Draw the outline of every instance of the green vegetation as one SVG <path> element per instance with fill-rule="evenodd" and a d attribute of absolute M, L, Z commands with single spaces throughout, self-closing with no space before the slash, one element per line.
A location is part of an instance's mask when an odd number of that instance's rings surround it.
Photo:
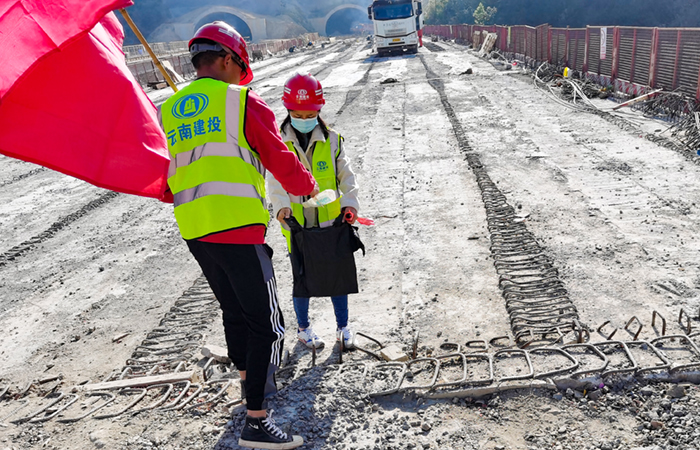
<path fill-rule="evenodd" d="M 489 7 L 485 8 L 483 3 L 479 3 L 478 7 L 476 9 L 473 14 L 475 24 L 484 25 L 491 22 L 492 17 L 497 13 L 497 8 L 493 7 Z"/>

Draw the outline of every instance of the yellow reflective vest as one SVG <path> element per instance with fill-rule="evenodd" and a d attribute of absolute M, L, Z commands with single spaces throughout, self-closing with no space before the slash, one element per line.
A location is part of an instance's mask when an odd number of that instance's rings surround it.
<path fill-rule="evenodd" d="M 336 218 L 341 214 L 341 196 L 338 191 L 337 178 L 336 160 L 340 151 L 340 144 L 341 136 L 332 131 L 325 142 L 315 141 L 311 164 L 312 174 L 319 186 L 321 192 L 328 189 L 335 190 L 338 198 L 330 204 L 316 208 L 317 222 L 321 228 L 331 226 Z M 303 227 L 305 223 L 304 209 L 302 197 L 289 194 L 292 214 Z M 291 252 L 291 232 L 281 226 L 282 233 L 286 237 L 289 251 Z M 298 153 L 292 142 L 285 142 L 289 149 L 299 157 Z"/>
<path fill-rule="evenodd" d="M 269 219 L 265 198 L 265 170 L 258 156 L 250 147 L 245 137 L 244 129 L 248 89 L 205 77 L 193 82 L 166 101 L 161 109 L 162 122 L 166 135 L 171 161 L 168 176 L 168 183 L 174 198 L 174 212 L 182 237 L 187 240 L 196 239 L 220 232 L 255 225 L 267 226 Z M 240 107 L 227 109 L 226 104 L 228 95 L 238 95 Z M 227 129 L 226 123 L 238 123 L 236 131 Z M 236 117 L 226 117 L 227 113 Z"/>

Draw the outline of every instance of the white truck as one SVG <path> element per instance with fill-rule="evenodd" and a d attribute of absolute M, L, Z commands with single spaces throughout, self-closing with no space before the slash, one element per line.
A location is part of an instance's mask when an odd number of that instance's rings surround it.
<path fill-rule="evenodd" d="M 419 44 L 419 35 L 423 27 L 422 4 L 420 0 L 374 0 L 372 5 L 368 7 L 368 18 L 373 21 L 374 29 L 374 44 L 379 57 L 394 53 L 417 53 Z"/>

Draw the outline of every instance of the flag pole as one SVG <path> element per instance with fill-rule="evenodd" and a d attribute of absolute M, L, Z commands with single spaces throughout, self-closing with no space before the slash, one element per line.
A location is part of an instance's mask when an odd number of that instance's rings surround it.
<path fill-rule="evenodd" d="M 177 93 L 178 90 L 169 73 L 165 69 L 159 59 L 155 54 L 144 37 L 131 18 L 127 11 L 124 8 L 118 9 L 134 33 L 141 43 L 145 48 L 170 87 Z"/>

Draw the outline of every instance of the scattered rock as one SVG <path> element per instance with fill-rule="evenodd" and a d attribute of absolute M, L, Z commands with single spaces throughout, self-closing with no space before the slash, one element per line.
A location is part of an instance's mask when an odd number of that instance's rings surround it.
<path fill-rule="evenodd" d="M 202 347 L 201 352 L 203 356 L 209 358 L 213 358 L 217 361 L 226 364 L 232 363 L 228 355 L 228 350 L 222 347 L 217 346 L 213 345 L 206 345 Z"/>
<path fill-rule="evenodd" d="M 655 395 L 656 393 L 656 391 L 652 388 L 648 386 L 646 386 L 639 390 L 642 395 L 648 396 Z"/>
<path fill-rule="evenodd" d="M 103 442 L 101 434 L 98 430 L 97 432 L 91 432 L 88 437 L 90 441 L 94 444 L 96 448 L 100 449 L 105 447 L 106 445 L 104 441 Z"/>
<path fill-rule="evenodd" d="M 671 397 L 672 398 L 680 398 L 685 397 L 686 394 L 685 387 L 681 385 L 676 385 L 672 387 L 667 391 L 667 395 Z"/>
<path fill-rule="evenodd" d="M 603 391 L 601 390 L 596 390 L 588 393 L 588 398 L 593 401 L 598 401 L 603 395 Z"/>
<path fill-rule="evenodd" d="M 409 359 L 408 355 L 404 353 L 398 345 L 393 344 L 385 347 L 381 349 L 380 354 L 386 361 L 408 361 Z"/>
<path fill-rule="evenodd" d="M 664 425 L 662 422 L 658 421 L 651 421 L 650 424 L 651 428 L 655 430 L 656 430 L 660 429 L 664 427 Z"/>

